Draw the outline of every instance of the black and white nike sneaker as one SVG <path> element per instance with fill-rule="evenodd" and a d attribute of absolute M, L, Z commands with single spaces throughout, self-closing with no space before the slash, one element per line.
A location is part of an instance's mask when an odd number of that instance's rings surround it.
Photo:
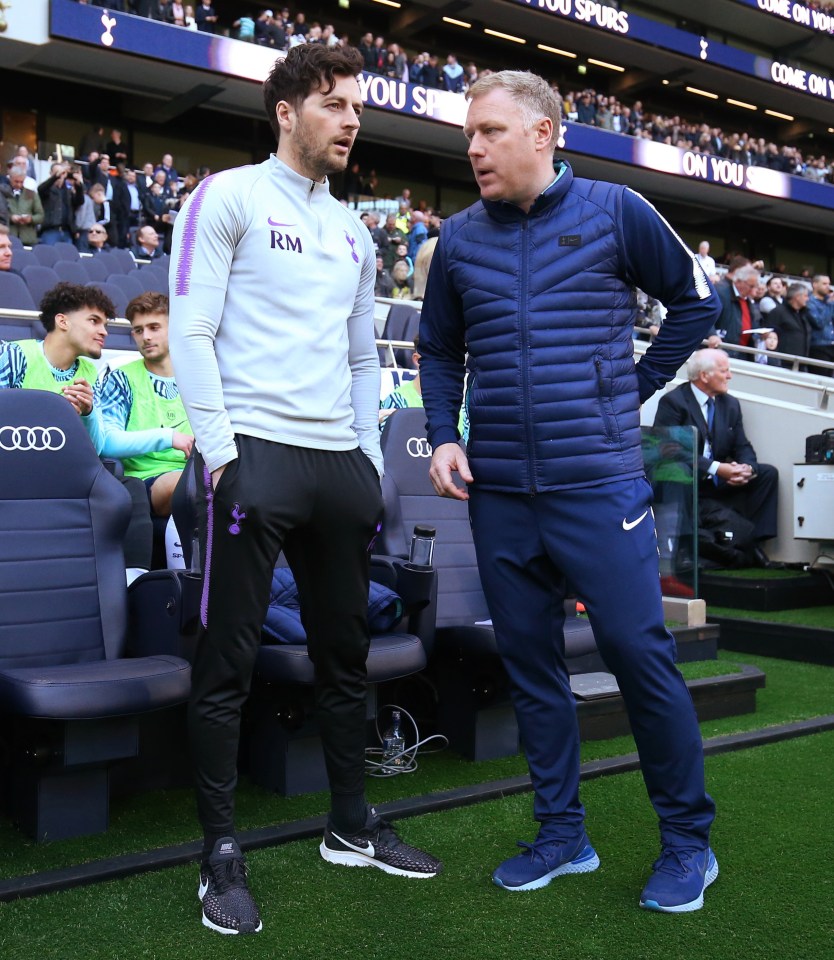
<path fill-rule="evenodd" d="M 248 888 L 248 870 L 243 856 L 234 838 L 226 837 L 217 841 L 207 862 L 201 865 L 198 896 L 202 904 L 202 924 L 218 933 L 235 935 L 260 932 L 263 926 L 257 906 Z"/>
<path fill-rule="evenodd" d="M 328 822 L 320 848 L 321 857 L 330 862 L 347 866 L 375 867 L 392 874 L 414 878 L 431 878 L 442 871 L 442 863 L 430 854 L 403 842 L 390 824 L 381 818 L 371 808 L 366 826 L 357 833 L 349 835 L 339 834 Z"/>

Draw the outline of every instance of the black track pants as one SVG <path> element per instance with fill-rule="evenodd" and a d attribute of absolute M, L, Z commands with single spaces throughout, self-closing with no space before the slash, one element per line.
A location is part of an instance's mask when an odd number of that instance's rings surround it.
<path fill-rule="evenodd" d="M 331 451 L 294 447 L 243 435 L 236 436 L 239 458 L 228 465 L 214 491 L 202 458 L 195 456 L 204 576 L 201 616 L 204 628 L 193 667 L 189 730 L 195 769 L 198 812 L 205 834 L 222 835 L 233 832 L 234 794 L 241 710 L 249 691 L 277 557 L 283 548 L 297 582 L 310 656 L 316 667 L 316 698 L 327 769 L 332 793 L 361 794 L 364 790 L 368 579 L 368 549 L 382 512 L 380 483 L 375 467 L 361 450 Z"/>

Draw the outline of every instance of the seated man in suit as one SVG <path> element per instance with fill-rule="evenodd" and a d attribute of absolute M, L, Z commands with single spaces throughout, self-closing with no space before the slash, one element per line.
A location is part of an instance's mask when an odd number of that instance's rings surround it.
<path fill-rule="evenodd" d="M 152 260 L 160 258 L 163 254 L 162 248 L 159 235 L 153 227 L 149 225 L 143 225 L 137 233 L 135 245 L 130 250 L 135 259 L 148 259 Z"/>
<path fill-rule="evenodd" d="M 745 433 L 739 401 L 728 393 L 731 374 L 727 354 L 720 349 L 705 349 L 694 352 L 687 364 L 688 383 L 679 386 L 660 398 L 654 426 L 695 426 L 699 434 L 701 449 L 699 460 L 699 496 L 703 499 L 719 500 L 751 522 L 754 529 L 753 560 L 762 567 L 774 566 L 761 547 L 761 542 L 775 536 L 777 531 L 778 471 L 771 465 L 758 463 L 755 452 Z"/>

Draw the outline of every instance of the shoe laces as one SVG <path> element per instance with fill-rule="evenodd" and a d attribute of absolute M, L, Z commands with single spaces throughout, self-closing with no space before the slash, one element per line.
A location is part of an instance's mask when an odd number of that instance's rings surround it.
<path fill-rule="evenodd" d="M 243 887 L 247 886 L 248 869 L 243 858 L 234 858 L 227 861 L 210 864 L 210 868 L 215 884 L 216 894 L 221 895 L 233 888 Z"/>
<path fill-rule="evenodd" d="M 389 849 L 393 849 L 403 843 L 390 822 L 380 818 L 374 826 L 368 832 L 376 838 L 376 842 Z"/>
<path fill-rule="evenodd" d="M 684 878 L 693 871 L 692 859 L 696 855 L 697 851 L 686 849 L 670 847 L 665 847 L 653 866 L 653 870 L 658 873 L 664 873 L 679 878 Z"/>
<path fill-rule="evenodd" d="M 547 866 L 549 852 L 564 845 L 557 840 L 545 838 L 537 838 L 534 842 L 530 843 L 523 841 L 517 841 L 517 846 L 521 847 L 531 858 L 532 863 L 538 858 Z"/>

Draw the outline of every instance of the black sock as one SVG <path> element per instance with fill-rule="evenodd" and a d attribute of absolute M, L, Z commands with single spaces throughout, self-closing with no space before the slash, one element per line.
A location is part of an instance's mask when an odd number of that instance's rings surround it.
<path fill-rule="evenodd" d="M 365 827 L 368 817 L 368 806 L 364 793 L 356 795 L 349 795 L 331 794 L 331 804 L 330 821 L 332 826 L 337 832 L 352 835 L 357 833 Z"/>

